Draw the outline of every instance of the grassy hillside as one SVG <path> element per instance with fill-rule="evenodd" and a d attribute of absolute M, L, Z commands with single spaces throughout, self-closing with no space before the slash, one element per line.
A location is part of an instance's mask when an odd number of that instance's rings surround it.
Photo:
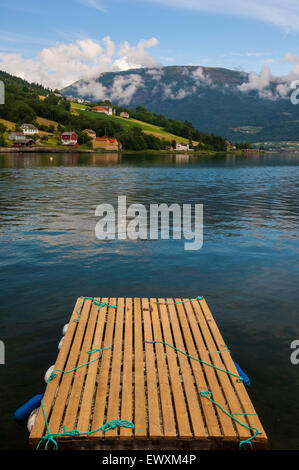
<path fill-rule="evenodd" d="M 131 129 L 136 126 L 140 128 L 143 132 L 156 136 L 160 139 L 164 139 L 168 141 L 176 140 L 181 142 L 188 143 L 190 140 L 165 131 L 162 127 L 157 126 L 135 119 L 126 119 L 119 116 L 108 116 L 104 114 L 97 113 L 89 111 L 87 107 L 81 104 L 75 103 L 71 103 L 71 110 L 88 118 L 96 120 L 100 118 L 120 125 L 126 129 Z M 198 144 L 197 141 L 193 141 L 194 146 Z"/>

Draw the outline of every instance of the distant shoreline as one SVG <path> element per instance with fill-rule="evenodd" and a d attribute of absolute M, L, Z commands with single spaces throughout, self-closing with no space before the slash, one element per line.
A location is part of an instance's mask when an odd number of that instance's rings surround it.
<path fill-rule="evenodd" d="M 259 154 L 265 153 L 265 151 L 258 150 L 252 150 L 249 152 L 243 150 L 227 151 L 219 151 L 205 150 L 199 151 L 157 150 L 152 150 L 148 149 L 144 150 L 121 150 L 117 151 L 115 150 L 107 151 L 109 150 L 99 151 L 88 149 L 69 148 L 55 147 L 19 147 L 21 148 L 13 147 L 0 147 L 0 153 L 16 153 L 14 154 L 23 153 L 34 153 L 38 154 L 49 153 L 67 153 L 74 154 L 79 153 L 94 154 L 98 154 L 102 155 L 114 153 L 123 154 L 145 154 L 143 153 L 158 155 L 156 154 L 169 155 L 171 154 L 176 155 L 182 154 L 187 155 L 196 155 L 194 156 L 204 155 L 217 156 L 215 155 L 226 154 L 237 155 L 246 154 L 244 155 L 260 153 Z"/>

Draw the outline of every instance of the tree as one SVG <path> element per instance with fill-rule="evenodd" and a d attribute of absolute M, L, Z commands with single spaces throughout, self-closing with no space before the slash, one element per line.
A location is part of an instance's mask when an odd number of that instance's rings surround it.
<path fill-rule="evenodd" d="M 15 104 L 12 108 L 11 113 L 14 118 L 14 120 L 18 122 L 19 123 L 32 123 L 36 118 L 36 114 L 35 112 L 27 103 L 18 101 Z"/>
<path fill-rule="evenodd" d="M 2 133 L 6 132 L 7 129 L 5 125 L 1 123 L 0 124 L 0 133 Z"/>
<path fill-rule="evenodd" d="M 6 146 L 6 142 L 4 136 L 4 134 L 2 133 L 0 133 L 0 147 L 4 147 Z"/>

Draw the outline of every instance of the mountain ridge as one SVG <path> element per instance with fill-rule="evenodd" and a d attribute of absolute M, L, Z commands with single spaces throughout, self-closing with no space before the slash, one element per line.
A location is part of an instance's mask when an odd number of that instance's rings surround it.
<path fill-rule="evenodd" d="M 162 114 L 170 119 L 185 120 L 189 121 L 203 132 L 211 132 L 215 134 L 224 136 L 233 141 L 249 141 L 254 142 L 298 140 L 299 107 L 294 106 L 288 97 L 280 97 L 276 90 L 278 82 L 270 77 L 267 87 L 261 88 L 258 81 L 255 90 L 249 73 L 220 67 L 209 67 L 192 65 L 134 69 L 118 72 L 105 72 L 95 79 L 80 80 L 60 91 L 65 95 L 97 100 L 108 99 L 120 106 L 131 108 L 142 106 L 157 114 Z"/>

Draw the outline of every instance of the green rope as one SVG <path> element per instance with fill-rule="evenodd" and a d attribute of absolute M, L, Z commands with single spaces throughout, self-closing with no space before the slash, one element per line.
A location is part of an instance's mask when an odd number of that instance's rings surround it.
<path fill-rule="evenodd" d="M 238 375 L 223 369 L 217 367 L 212 364 L 207 363 L 199 359 L 192 356 L 191 356 L 183 351 L 165 342 L 161 341 L 153 341 L 145 340 L 144 343 L 154 344 L 157 343 L 163 344 L 170 347 L 175 350 L 185 355 L 185 356 L 211 367 L 219 371 L 224 372 L 237 378 L 242 381 L 243 381 L 242 377 L 241 377 Z"/>
<path fill-rule="evenodd" d="M 225 345 L 225 347 L 223 349 L 211 352 L 207 351 L 209 355 L 216 354 L 216 353 L 221 354 L 221 352 L 227 351 L 230 352 L 229 348 Z"/>
<path fill-rule="evenodd" d="M 240 414 L 247 415 L 256 415 L 256 413 L 233 413 L 231 414 L 226 411 L 223 407 L 212 399 L 212 395 L 211 392 L 207 391 L 201 391 L 200 394 L 201 396 L 206 398 L 215 405 L 219 407 L 226 415 L 230 417 L 230 418 L 249 430 L 253 430 L 256 433 L 249 438 L 245 440 L 240 441 L 239 445 L 239 449 L 243 449 L 242 448 L 244 444 L 249 444 L 252 449 L 252 443 L 251 441 L 259 434 L 259 430 L 256 428 L 248 426 L 245 424 L 241 422 L 236 418 L 235 419 L 233 415 Z"/>
<path fill-rule="evenodd" d="M 230 414 L 219 404 L 212 400 L 211 396 L 211 392 L 207 391 L 200 391 L 200 395 L 208 399 L 217 406 L 227 415 L 232 419 L 236 421 L 241 425 L 245 427 L 250 430 L 254 430 L 255 434 L 251 437 L 246 440 L 240 441 L 239 446 L 240 450 L 244 444 L 248 444 L 252 447 L 251 441 L 259 434 L 258 428 L 249 427 L 241 422 L 232 416 L 237 414 L 250 415 L 256 415 L 256 413 L 234 413 Z M 219 371 L 221 371 L 238 378 L 242 381 L 243 379 L 239 376 L 233 373 L 219 368 L 211 364 L 205 362 L 188 354 L 173 346 L 165 342 L 161 341 L 155 341 L 145 340 L 144 343 L 154 344 L 157 343 L 163 344 L 170 347 L 175 350 L 183 354 L 191 359 L 195 360 L 211 367 Z M 219 350 L 214 352 L 220 352 Z"/>
<path fill-rule="evenodd" d="M 197 300 L 201 300 L 204 298 L 201 296 L 197 296 L 197 297 L 193 299 L 189 299 L 181 301 L 175 302 L 153 302 L 157 304 L 169 305 L 173 305 L 181 303 L 187 302 L 191 301 L 190 302 Z"/>
<path fill-rule="evenodd" d="M 96 300 L 92 297 L 83 297 L 83 301 L 81 306 L 79 307 L 78 308 L 76 312 L 78 316 L 76 321 L 79 322 L 81 314 L 85 300 L 92 300 L 92 302 L 96 305 L 98 305 L 98 312 L 102 307 L 107 306 L 112 308 L 116 308 L 116 306 L 111 305 L 105 302 L 100 302 Z"/>
<path fill-rule="evenodd" d="M 41 406 L 47 430 L 47 434 L 41 438 L 36 448 L 37 451 L 41 444 L 45 441 L 45 446 L 44 448 L 46 451 L 50 442 L 54 445 L 56 450 L 58 450 L 58 445 L 54 437 L 61 436 L 70 436 L 89 435 L 95 433 L 99 431 L 105 432 L 111 429 L 115 429 L 117 426 L 122 427 L 130 428 L 134 428 L 134 424 L 129 421 L 123 420 L 115 420 L 105 423 L 97 429 L 87 432 L 81 432 L 75 429 L 71 430 L 66 430 L 65 425 L 63 433 L 51 433 L 50 430 L 43 403 L 43 400 L 41 400 Z M 112 349 L 112 347 L 104 347 L 106 348 L 92 349 L 87 351 L 87 354 L 92 354 L 96 352 L 100 352 L 98 357 L 86 363 L 69 370 L 65 371 L 65 370 L 54 369 L 47 382 L 46 391 L 49 384 L 56 376 L 55 372 L 68 373 L 78 370 L 80 368 L 98 360 L 102 357 L 103 351 L 108 349 Z"/>

